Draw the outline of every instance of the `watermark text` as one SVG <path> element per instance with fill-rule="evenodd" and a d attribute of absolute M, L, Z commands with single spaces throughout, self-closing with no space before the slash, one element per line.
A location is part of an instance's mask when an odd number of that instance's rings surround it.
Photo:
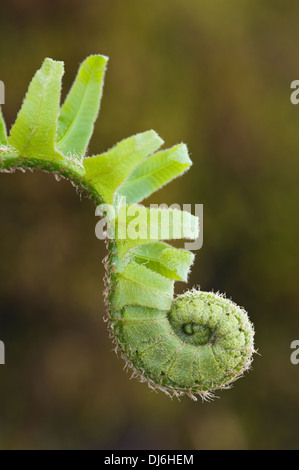
<path fill-rule="evenodd" d="M 293 365 L 298 365 L 299 363 L 299 340 L 293 340 L 290 346 L 291 349 L 294 349 L 290 356 L 290 360 Z"/>
<path fill-rule="evenodd" d="M 0 80 L 0 105 L 5 104 L 5 87 L 4 82 Z"/>
<path fill-rule="evenodd" d="M 5 363 L 5 347 L 4 342 L 0 340 L 0 365 L 4 365 Z"/>
<path fill-rule="evenodd" d="M 138 204 L 127 204 L 123 198 L 120 204 L 102 204 L 96 207 L 95 215 L 103 218 L 96 224 L 95 231 L 97 239 L 124 240 L 146 240 L 150 243 L 154 240 L 190 240 L 190 242 L 185 242 L 184 246 L 186 250 L 198 250 L 202 247 L 203 241 L 203 204 L 194 204 L 194 216 L 192 213 L 192 204 L 183 204 L 182 210 L 178 204 L 172 204 L 170 207 L 165 204 L 151 204 L 149 208 Z"/>

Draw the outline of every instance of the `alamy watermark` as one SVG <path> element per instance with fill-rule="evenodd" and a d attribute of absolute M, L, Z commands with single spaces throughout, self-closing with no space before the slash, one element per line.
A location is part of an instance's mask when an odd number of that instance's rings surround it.
<path fill-rule="evenodd" d="M 298 365 L 299 363 L 299 340 L 293 340 L 290 346 L 291 349 L 294 349 L 290 356 L 290 360 L 293 365 Z"/>
<path fill-rule="evenodd" d="M 135 240 L 139 239 L 146 240 L 150 243 L 154 240 L 188 239 L 193 241 L 183 243 L 186 250 L 199 250 L 203 244 L 203 204 L 194 204 L 194 216 L 192 213 L 192 204 L 183 204 L 182 208 L 177 204 L 172 204 L 170 207 L 165 204 L 152 204 L 148 207 L 138 204 L 126 204 L 126 198 L 121 198 L 116 205 L 102 204 L 96 207 L 95 215 L 103 218 L 96 224 L 95 231 L 97 239 L 126 240 Z"/>
<path fill-rule="evenodd" d="M 0 365 L 6 364 L 5 363 L 5 346 L 3 341 L 0 341 Z"/>
<path fill-rule="evenodd" d="M 4 82 L 0 80 L 0 105 L 5 104 L 5 87 Z"/>

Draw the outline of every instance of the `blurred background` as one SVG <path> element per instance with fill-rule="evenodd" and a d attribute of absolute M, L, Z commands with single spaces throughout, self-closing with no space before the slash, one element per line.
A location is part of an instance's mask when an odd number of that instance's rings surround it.
<path fill-rule="evenodd" d="M 164 138 L 166 148 L 183 141 L 187 144 L 194 164 L 190 171 L 148 199 L 146 203 L 204 203 L 204 242 L 196 257 L 188 285 L 176 282 L 176 293 L 198 284 L 202 290 L 221 291 L 247 309 L 256 329 L 256 349 L 252 370 L 211 403 L 193 402 L 188 398 L 170 400 L 161 393 L 155 393 L 123 371 L 124 362 L 114 354 L 104 321 L 103 285 L 105 246 L 94 234 L 97 219 L 92 201 L 80 199 L 68 181 L 56 182 L 52 175 L 37 173 L 0 174 L 0 338 L 6 345 L 6 365 L 0 368 L 0 449 L 298 449 L 299 387 L 299 367 L 290 363 L 291 341 L 299 339 L 298 236 L 299 108 L 290 103 L 290 83 L 299 78 L 298 27 L 299 3 L 261 0 L 143 0 L 68 0 L 34 1 L 2 0 L 0 7 L 0 79 L 6 84 L 6 102 L 2 109 L 9 129 L 14 121 L 31 78 L 46 57 L 65 61 L 63 99 L 83 59 L 90 54 L 101 53 L 110 57 L 101 109 L 88 154 L 100 153 L 127 136 L 153 128 Z"/>

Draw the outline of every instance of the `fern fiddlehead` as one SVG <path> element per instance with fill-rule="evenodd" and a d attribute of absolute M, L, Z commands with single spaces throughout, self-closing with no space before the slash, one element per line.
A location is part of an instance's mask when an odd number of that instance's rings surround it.
<path fill-rule="evenodd" d="M 171 395 L 179 396 L 185 393 L 194 399 L 197 394 L 207 399 L 214 390 L 227 387 L 249 368 L 254 350 L 254 330 L 246 312 L 224 296 L 193 289 L 179 296 L 174 297 L 174 281 L 186 281 L 195 256 L 189 251 L 173 247 L 164 241 L 176 238 L 193 239 L 197 237 L 198 219 L 187 212 L 175 209 L 147 208 L 140 205 L 141 201 L 165 184 L 186 171 L 192 164 L 185 144 L 180 144 L 166 150 L 159 150 L 163 141 L 153 130 L 141 133 L 124 140 L 105 153 L 86 158 L 85 154 L 99 108 L 107 60 L 106 56 L 94 55 L 87 58 L 81 65 L 75 81 L 64 103 L 60 109 L 61 81 L 64 67 L 62 62 L 46 59 L 32 80 L 18 116 L 8 136 L 0 108 L 0 171 L 9 172 L 19 169 L 40 169 L 66 178 L 93 199 L 97 206 L 104 204 L 112 209 L 106 215 L 109 228 L 113 230 L 113 236 L 107 237 L 108 255 L 105 261 L 107 289 L 105 293 L 108 309 L 107 321 L 117 349 L 139 379 Z"/>

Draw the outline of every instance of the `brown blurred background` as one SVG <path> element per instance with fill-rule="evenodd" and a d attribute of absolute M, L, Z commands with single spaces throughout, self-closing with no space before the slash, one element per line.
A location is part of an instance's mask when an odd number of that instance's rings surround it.
<path fill-rule="evenodd" d="M 177 282 L 177 293 L 198 284 L 204 290 L 219 290 L 247 309 L 256 329 L 256 346 L 259 352 L 255 357 L 252 370 L 211 403 L 193 402 L 185 397 L 180 402 L 152 392 L 123 371 L 123 362 L 115 355 L 103 321 L 103 243 L 96 239 L 94 207 L 90 200 L 80 200 L 71 185 L 64 181 L 56 182 L 53 176 L 39 173 L 0 175 L 0 338 L 6 344 L 6 365 L 0 367 L 0 449 L 298 449 L 299 389 L 299 367 L 290 363 L 291 341 L 299 339 L 298 234 L 299 108 L 290 103 L 290 82 L 299 78 L 298 29 L 299 4 L 295 1 L 235 0 L 141 0 L 32 1 L 2 0 L 0 7 L 0 79 L 6 84 L 6 103 L 2 108 L 9 128 L 13 123 L 31 78 L 46 56 L 65 61 L 63 98 L 71 85 L 81 61 L 90 54 L 101 53 L 110 56 L 101 111 L 88 154 L 102 152 L 124 137 L 153 128 L 164 138 L 167 148 L 181 141 L 187 143 L 194 165 L 187 174 L 164 188 L 145 202 L 204 204 L 204 243 L 196 258 L 188 286 Z"/>

